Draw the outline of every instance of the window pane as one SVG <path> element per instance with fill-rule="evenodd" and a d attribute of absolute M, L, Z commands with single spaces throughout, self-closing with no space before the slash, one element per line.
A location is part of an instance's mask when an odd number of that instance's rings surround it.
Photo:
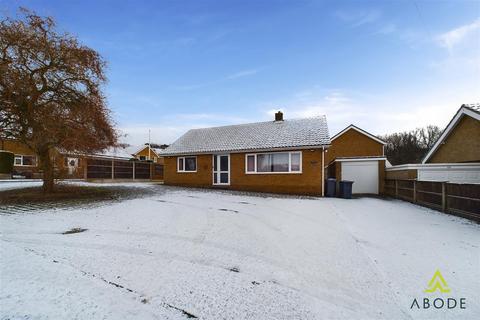
<path fill-rule="evenodd" d="M 220 156 L 220 171 L 228 171 L 228 156 Z"/>
<path fill-rule="evenodd" d="M 257 157 L 257 172 L 271 172 L 271 160 L 270 154 L 258 154 Z"/>
<path fill-rule="evenodd" d="M 228 183 L 228 173 L 220 173 L 220 183 Z"/>
<path fill-rule="evenodd" d="M 33 156 L 23 156 L 23 165 L 25 165 L 34 166 L 35 164 L 35 157 Z"/>
<path fill-rule="evenodd" d="M 185 171 L 196 171 L 196 158 L 194 157 L 188 157 L 190 158 L 185 158 Z"/>
<path fill-rule="evenodd" d="M 255 170 L 255 156 L 251 155 L 249 156 L 247 156 L 247 172 L 254 172 Z"/>
<path fill-rule="evenodd" d="M 22 157 L 20 156 L 15 156 L 15 165 L 22 165 Z"/>
<path fill-rule="evenodd" d="M 217 159 L 218 161 L 218 156 L 216 155 L 214 155 L 214 171 L 218 171 L 218 163 Z"/>
<path fill-rule="evenodd" d="M 300 171 L 300 153 L 291 153 L 291 171 Z"/>
<path fill-rule="evenodd" d="M 287 153 L 274 153 L 276 154 L 272 154 L 273 158 L 272 163 L 272 172 L 287 172 L 289 171 L 288 167 L 289 161 L 289 154 Z"/>
<path fill-rule="evenodd" d="M 214 173 L 214 184 L 218 183 L 217 182 L 217 173 Z"/>
<path fill-rule="evenodd" d="M 184 160 L 183 158 L 179 158 L 178 162 L 179 161 L 178 169 L 179 171 L 183 171 L 184 166 L 183 165 L 183 160 Z"/>

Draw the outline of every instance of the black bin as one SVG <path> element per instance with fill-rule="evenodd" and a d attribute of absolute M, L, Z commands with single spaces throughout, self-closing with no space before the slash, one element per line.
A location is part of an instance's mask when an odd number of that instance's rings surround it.
<path fill-rule="evenodd" d="M 339 183 L 339 197 L 347 199 L 351 199 L 352 197 L 352 186 L 354 182 L 353 181 L 341 180 Z"/>
<path fill-rule="evenodd" d="M 332 178 L 328 178 L 330 179 L 326 179 L 325 184 L 325 196 L 328 197 L 334 197 L 336 193 L 336 179 Z"/>

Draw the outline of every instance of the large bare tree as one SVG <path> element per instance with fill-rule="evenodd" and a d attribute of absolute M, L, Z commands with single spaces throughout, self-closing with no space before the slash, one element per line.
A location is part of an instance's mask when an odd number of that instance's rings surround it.
<path fill-rule="evenodd" d="M 43 172 L 44 189 L 47 193 L 54 190 L 54 170 L 53 157 L 56 150 L 84 153 L 99 151 L 116 144 L 118 138 L 101 88 L 107 80 L 104 71 L 106 63 L 97 52 L 83 45 L 72 35 L 56 31 L 54 20 L 50 17 L 45 18 L 25 9 L 20 9 L 21 17 L 17 19 L 6 17 L 0 21 L 0 135 L 4 138 L 13 138 L 28 145 L 39 156 L 39 164 Z"/>

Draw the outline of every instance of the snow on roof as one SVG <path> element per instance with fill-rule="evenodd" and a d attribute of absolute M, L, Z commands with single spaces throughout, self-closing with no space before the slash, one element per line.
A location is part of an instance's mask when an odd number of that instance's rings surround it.
<path fill-rule="evenodd" d="M 113 148 L 109 148 L 100 153 L 97 153 L 91 155 L 93 156 L 103 157 L 112 158 L 126 158 L 131 159 L 133 151 L 135 151 L 136 146 L 132 146 L 128 145 L 130 146 L 121 146 Z"/>
<path fill-rule="evenodd" d="M 173 144 L 164 150 L 160 150 L 158 154 L 168 155 L 219 152 L 231 151 L 266 150 L 280 148 L 325 146 L 330 144 L 327 122 L 325 116 L 300 119 L 295 119 L 280 121 L 273 121 L 234 125 L 190 130 L 173 143 Z"/>
<path fill-rule="evenodd" d="M 477 104 L 464 104 L 461 106 L 469 109 L 475 112 L 480 113 L 480 103 L 475 103 Z"/>

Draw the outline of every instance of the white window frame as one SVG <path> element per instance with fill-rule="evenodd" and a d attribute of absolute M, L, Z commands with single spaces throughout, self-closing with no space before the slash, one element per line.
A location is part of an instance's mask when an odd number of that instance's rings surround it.
<path fill-rule="evenodd" d="M 197 156 L 183 156 L 181 157 L 177 157 L 177 173 L 196 173 L 198 169 L 198 165 Z M 195 170 L 193 171 L 188 170 L 187 172 L 185 169 L 185 158 L 195 158 Z M 183 170 L 180 170 L 180 165 L 179 167 L 180 159 L 183 159 Z"/>
<path fill-rule="evenodd" d="M 36 156 L 34 155 L 20 155 L 16 154 L 15 156 L 14 154 L 14 166 L 32 167 L 37 167 L 37 160 L 38 160 Z M 34 159 L 34 165 L 27 165 L 23 164 L 23 158 L 26 157 L 33 157 Z M 16 162 L 19 157 L 21 160 L 21 164 L 17 164 Z"/>
<path fill-rule="evenodd" d="M 268 152 L 254 153 L 250 153 L 245 155 L 245 174 L 302 174 L 303 170 L 303 165 L 302 167 L 303 159 L 303 155 L 302 151 L 281 151 L 279 152 Z M 288 167 L 289 171 L 283 172 L 258 172 L 257 169 L 257 155 L 264 154 L 275 154 L 277 153 L 288 153 L 289 155 L 289 160 Z M 300 156 L 300 166 L 299 171 L 291 171 L 291 163 L 292 165 L 291 158 L 292 154 L 299 154 Z M 254 159 L 254 171 L 248 171 L 248 157 L 253 155 Z"/>

